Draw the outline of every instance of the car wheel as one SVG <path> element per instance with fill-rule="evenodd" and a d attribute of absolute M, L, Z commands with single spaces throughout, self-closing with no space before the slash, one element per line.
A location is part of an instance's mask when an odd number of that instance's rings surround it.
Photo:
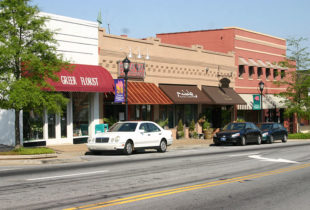
<path fill-rule="evenodd" d="M 282 141 L 284 143 L 288 142 L 287 141 L 287 135 L 284 135 Z"/>
<path fill-rule="evenodd" d="M 261 137 L 262 136 L 258 135 L 257 140 L 257 144 L 260 145 L 262 141 Z"/>
<path fill-rule="evenodd" d="M 269 139 L 269 142 L 267 143 L 272 144 L 274 142 L 274 138 L 272 134 Z"/>
<path fill-rule="evenodd" d="M 133 144 L 129 141 L 127 141 L 124 148 L 124 154 L 129 155 L 131 155 L 133 152 Z"/>
<path fill-rule="evenodd" d="M 159 148 L 156 150 L 159 152 L 166 152 L 167 148 L 167 144 L 165 140 L 161 140 Z"/>
<path fill-rule="evenodd" d="M 246 144 L 246 138 L 247 137 L 243 136 L 241 138 L 240 144 L 241 146 L 245 146 Z"/>

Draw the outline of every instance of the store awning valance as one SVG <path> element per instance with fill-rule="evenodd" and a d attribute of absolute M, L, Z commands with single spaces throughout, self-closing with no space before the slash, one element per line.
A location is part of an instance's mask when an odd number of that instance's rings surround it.
<path fill-rule="evenodd" d="M 64 69 L 57 73 L 59 77 L 59 81 L 55 82 L 48 78 L 49 85 L 50 83 L 55 89 L 55 91 L 70 92 L 114 92 L 114 81 L 110 73 L 105 69 L 103 67 L 90 65 L 72 64 L 72 70 L 66 70 Z"/>
<path fill-rule="evenodd" d="M 161 89 L 154 84 L 153 83 L 137 82 L 128 82 L 128 104 L 157 104 L 164 105 L 173 104 L 173 102 L 165 95 Z"/>
<path fill-rule="evenodd" d="M 231 88 L 224 88 L 212 86 L 202 86 L 202 89 L 204 92 L 206 94 L 213 100 L 215 104 L 222 105 L 231 105 L 242 104 L 246 104 L 246 102 Z"/>
<path fill-rule="evenodd" d="M 214 104 L 212 100 L 208 97 L 200 90 L 199 90 L 197 86 L 183 85 L 159 85 L 160 89 L 172 100 L 174 104 Z"/>
<path fill-rule="evenodd" d="M 250 64 L 246 61 L 247 60 L 241 57 L 239 57 L 239 65 L 248 65 Z"/>
<path fill-rule="evenodd" d="M 263 95 L 263 109 L 271 109 L 280 108 L 284 108 L 286 107 L 284 101 L 285 99 L 281 97 L 276 96 L 272 94 L 267 94 Z M 239 94 L 242 99 L 246 102 L 246 104 L 240 105 L 237 106 L 238 110 L 252 110 L 253 108 L 253 94 Z"/>

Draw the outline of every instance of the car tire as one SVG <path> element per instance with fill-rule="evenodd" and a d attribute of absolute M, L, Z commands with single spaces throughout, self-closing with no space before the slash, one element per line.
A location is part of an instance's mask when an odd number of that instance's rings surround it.
<path fill-rule="evenodd" d="M 258 135 L 257 139 L 257 143 L 259 146 L 262 142 L 262 139 L 260 135 Z"/>
<path fill-rule="evenodd" d="M 245 146 L 246 144 L 246 138 L 247 137 L 243 136 L 241 138 L 240 144 L 241 146 Z"/>
<path fill-rule="evenodd" d="M 166 152 L 167 148 L 167 144 L 165 140 L 161 140 L 159 147 L 157 150 L 158 152 L 162 152 L 162 153 Z"/>
<path fill-rule="evenodd" d="M 282 141 L 284 143 L 288 142 L 287 141 L 287 135 L 284 135 Z"/>
<path fill-rule="evenodd" d="M 133 152 L 133 144 L 129 141 L 127 141 L 124 148 L 124 154 L 129 155 L 131 155 Z"/>
<path fill-rule="evenodd" d="M 274 143 L 274 139 L 273 135 L 271 135 L 268 142 L 270 144 Z"/>

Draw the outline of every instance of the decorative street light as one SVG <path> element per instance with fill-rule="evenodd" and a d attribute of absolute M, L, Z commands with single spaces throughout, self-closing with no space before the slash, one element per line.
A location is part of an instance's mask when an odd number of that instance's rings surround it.
<path fill-rule="evenodd" d="M 122 61 L 123 65 L 123 67 L 125 75 L 124 79 L 125 81 L 125 103 L 126 109 L 125 116 L 125 120 L 128 121 L 128 100 L 127 85 L 128 77 L 128 73 L 130 69 L 130 63 L 131 63 L 129 59 L 128 59 L 126 55 L 126 58 Z"/>
<path fill-rule="evenodd" d="M 264 86 L 264 82 L 260 81 L 259 83 L 259 87 L 261 98 L 261 121 L 263 124 L 264 119 L 263 121 L 264 116 L 263 118 L 264 115 L 263 114 L 263 102 L 262 104 L 263 100 L 262 102 L 263 94 Z"/>

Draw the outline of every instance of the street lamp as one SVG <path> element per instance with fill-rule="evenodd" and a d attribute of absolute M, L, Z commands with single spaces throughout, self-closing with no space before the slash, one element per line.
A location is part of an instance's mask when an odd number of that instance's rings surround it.
<path fill-rule="evenodd" d="M 123 65 L 123 67 L 125 75 L 124 79 L 125 81 L 125 105 L 126 109 L 125 114 L 125 120 L 128 121 L 128 98 L 127 85 L 128 77 L 128 73 L 130 69 L 130 63 L 131 63 L 129 59 L 128 59 L 126 55 L 126 58 L 122 61 Z"/>
<path fill-rule="evenodd" d="M 263 100 L 262 102 L 263 94 L 264 84 L 261 80 L 259 83 L 259 88 L 261 96 L 261 122 L 265 121 L 263 120 L 264 116 L 263 118 L 264 115 L 263 114 L 263 102 L 262 104 Z"/>

